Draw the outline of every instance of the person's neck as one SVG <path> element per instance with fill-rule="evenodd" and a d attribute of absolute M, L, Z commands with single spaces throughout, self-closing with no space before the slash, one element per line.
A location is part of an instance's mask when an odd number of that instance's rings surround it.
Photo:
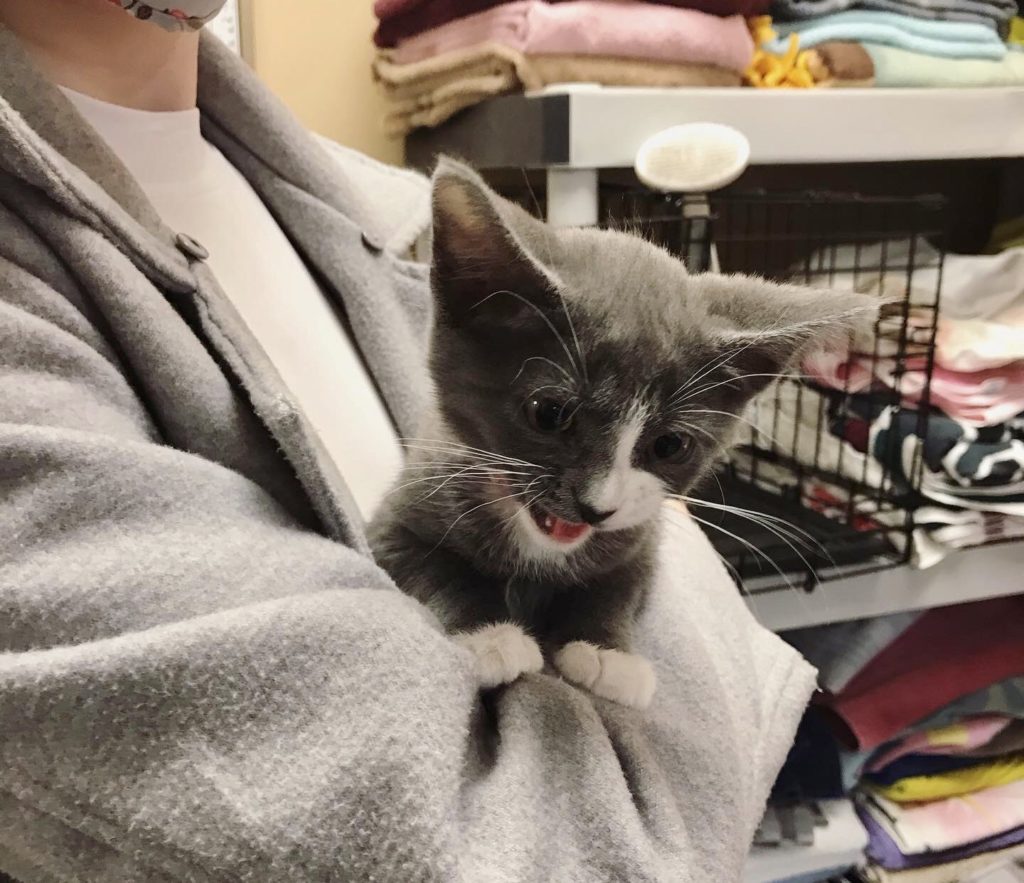
<path fill-rule="evenodd" d="M 198 50 L 198 32 L 169 32 L 156 25 L 135 19 L 105 0 L 3 0 L 0 4 L 0 21 L 19 37 L 31 58 L 44 74 L 57 84 L 100 100 L 136 109 L 151 111 L 173 111 L 196 107 Z"/>

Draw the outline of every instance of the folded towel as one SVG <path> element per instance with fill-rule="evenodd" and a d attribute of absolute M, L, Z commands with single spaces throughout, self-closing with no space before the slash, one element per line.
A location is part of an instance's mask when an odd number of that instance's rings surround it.
<path fill-rule="evenodd" d="M 982 879 L 971 875 L 979 874 L 1024 858 L 1024 845 L 1016 845 L 1001 849 L 994 849 L 962 858 L 950 858 L 938 864 L 926 867 L 894 871 L 875 866 L 870 869 L 870 880 L 874 883 L 950 883 L 957 881 Z"/>
<path fill-rule="evenodd" d="M 1024 842 L 1024 782 L 1019 781 L 977 792 L 968 799 L 954 798 L 915 804 L 899 804 L 873 794 L 857 808 L 869 832 L 868 856 L 878 864 L 891 869 L 902 869 L 937 864 L 948 858 L 963 857 Z"/>
<path fill-rule="evenodd" d="M 403 40 L 427 30 L 466 16 L 508 3 L 513 0 L 376 0 L 374 11 L 380 21 L 373 38 L 378 47 L 387 48 L 393 47 Z M 744 17 L 765 14 L 772 0 L 652 0 L 662 5 L 677 6 L 719 16 L 739 15 Z M 547 0 L 553 3 L 562 0 Z"/>
<path fill-rule="evenodd" d="M 902 732 L 905 728 L 961 696 L 1024 671 L 1024 596 L 987 600 L 928 611 L 862 669 L 840 694 L 823 697 L 823 703 L 843 721 L 859 748 L 877 747 Z"/>
<path fill-rule="evenodd" d="M 774 15 L 779 19 L 794 19 L 817 18 L 851 9 L 878 10 L 898 13 L 919 18 L 980 23 L 998 29 L 1005 29 L 1017 10 L 1015 0 L 775 0 L 772 7 Z"/>
<path fill-rule="evenodd" d="M 871 792 L 901 804 L 906 803 L 938 800 L 970 794 L 990 788 L 1021 781 L 1024 777 L 1024 755 L 1017 755 L 974 762 L 969 766 L 931 774 L 914 775 L 902 778 L 890 784 L 871 785 Z"/>
<path fill-rule="evenodd" d="M 1024 359 L 1024 309 L 1018 308 L 1002 315 L 995 320 L 971 319 L 951 319 L 940 316 L 937 330 L 935 358 L 938 365 L 958 371 L 977 371 L 996 368 Z"/>
<path fill-rule="evenodd" d="M 458 50 L 410 64 L 394 64 L 385 53 L 379 53 L 373 64 L 374 76 L 383 86 L 391 104 L 385 118 L 385 130 L 392 135 L 402 135 L 418 127 L 439 125 L 459 111 L 496 95 L 517 91 L 537 90 L 554 83 L 583 82 L 614 86 L 686 87 L 738 87 L 741 78 L 736 72 L 708 65 L 673 63 L 579 55 L 526 55 L 499 43 L 486 43 L 466 50 Z"/>
<path fill-rule="evenodd" d="M 828 41 L 810 49 L 812 69 L 816 71 L 815 77 L 817 87 L 866 87 L 874 84 L 874 67 L 871 58 L 861 45 L 850 42 Z"/>
<path fill-rule="evenodd" d="M 975 749 L 984 747 L 1013 724 L 1015 719 L 1007 714 L 987 714 L 972 716 L 948 725 L 925 729 L 907 736 L 899 742 L 876 753 L 864 769 L 869 773 L 877 773 L 904 757 L 911 755 L 919 756 L 929 754 L 952 755 L 967 754 Z"/>
<path fill-rule="evenodd" d="M 865 41 L 864 47 L 872 59 L 875 69 L 876 86 L 902 88 L 955 88 L 1017 86 L 1024 84 L 1024 52 L 1008 52 L 1000 61 L 943 58 L 886 45 L 880 45 Z"/>
<path fill-rule="evenodd" d="M 536 0 L 520 0 L 456 20 L 403 41 L 393 50 L 392 61 L 399 64 L 418 62 L 440 54 L 493 41 L 530 55 L 590 55 L 713 65 L 742 73 L 751 61 L 754 46 L 743 17 L 718 18 L 688 9 L 606 0 L 580 0 L 552 5 Z"/>
<path fill-rule="evenodd" d="M 910 408 L 920 408 L 927 387 L 930 405 L 937 407 L 960 424 L 972 427 L 993 427 L 1009 422 L 1024 412 L 1024 361 L 1016 361 L 996 368 L 974 371 L 953 370 L 939 364 L 929 367 L 926 356 L 912 357 L 902 360 L 861 355 L 853 355 L 846 359 L 831 353 L 812 356 L 804 362 L 804 372 L 820 385 L 850 393 L 860 393 L 872 387 L 887 386 L 897 392 L 905 405 Z"/>
<path fill-rule="evenodd" d="M 765 48 L 773 52 L 784 51 L 789 33 L 798 33 L 801 47 L 807 48 L 830 41 L 847 41 L 895 46 L 912 51 L 950 58 L 968 58 L 998 60 L 1007 55 L 1007 48 L 996 32 L 982 24 L 967 22 L 931 21 L 889 12 L 865 11 L 848 11 L 804 21 L 776 23 L 775 27 L 781 37 L 772 43 L 766 44 Z"/>

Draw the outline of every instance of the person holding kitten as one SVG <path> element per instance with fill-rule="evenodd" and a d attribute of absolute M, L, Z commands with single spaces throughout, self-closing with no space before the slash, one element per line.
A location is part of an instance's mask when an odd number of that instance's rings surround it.
<path fill-rule="evenodd" d="M 431 201 L 429 182 L 313 138 L 203 26 L 224 0 L 180 0 L 173 10 L 120 0 L 0 0 L 0 872 L 18 881 L 722 881 L 740 880 L 748 845 L 813 683 L 812 668 L 754 621 L 699 529 L 662 501 L 685 490 L 728 434 L 728 414 L 803 346 L 848 320 L 849 308 L 747 280 L 693 280 L 673 258 L 643 243 L 551 229 L 516 212 L 462 167 L 443 166 Z M 433 219 L 433 270 L 407 258 Z M 685 412 L 691 408 L 726 411 L 725 424 Z"/>

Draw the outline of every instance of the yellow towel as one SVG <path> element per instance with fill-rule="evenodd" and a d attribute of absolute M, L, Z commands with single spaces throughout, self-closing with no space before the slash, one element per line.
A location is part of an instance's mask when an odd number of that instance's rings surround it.
<path fill-rule="evenodd" d="M 872 786 L 871 790 L 892 801 L 902 803 L 935 800 L 962 795 L 1024 779 L 1024 754 L 1015 754 L 995 759 L 979 765 L 939 774 L 907 777 L 886 786 Z"/>

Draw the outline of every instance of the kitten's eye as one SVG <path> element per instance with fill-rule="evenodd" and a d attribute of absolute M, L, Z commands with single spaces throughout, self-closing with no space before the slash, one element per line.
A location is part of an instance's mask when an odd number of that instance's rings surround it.
<path fill-rule="evenodd" d="M 525 411 L 528 421 L 533 428 L 543 432 L 558 432 L 566 430 L 570 426 L 575 409 L 571 402 L 565 402 L 550 398 L 530 398 L 525 405 Z"/>
<path fill-rule="evenodd" d="M 657 437 L 652 444 L 652 452 L 657 459 L 673 462 L 681 462 L 690 454 L 693 442 L 691 437 L 678 433 L 666 433 Z"/>

